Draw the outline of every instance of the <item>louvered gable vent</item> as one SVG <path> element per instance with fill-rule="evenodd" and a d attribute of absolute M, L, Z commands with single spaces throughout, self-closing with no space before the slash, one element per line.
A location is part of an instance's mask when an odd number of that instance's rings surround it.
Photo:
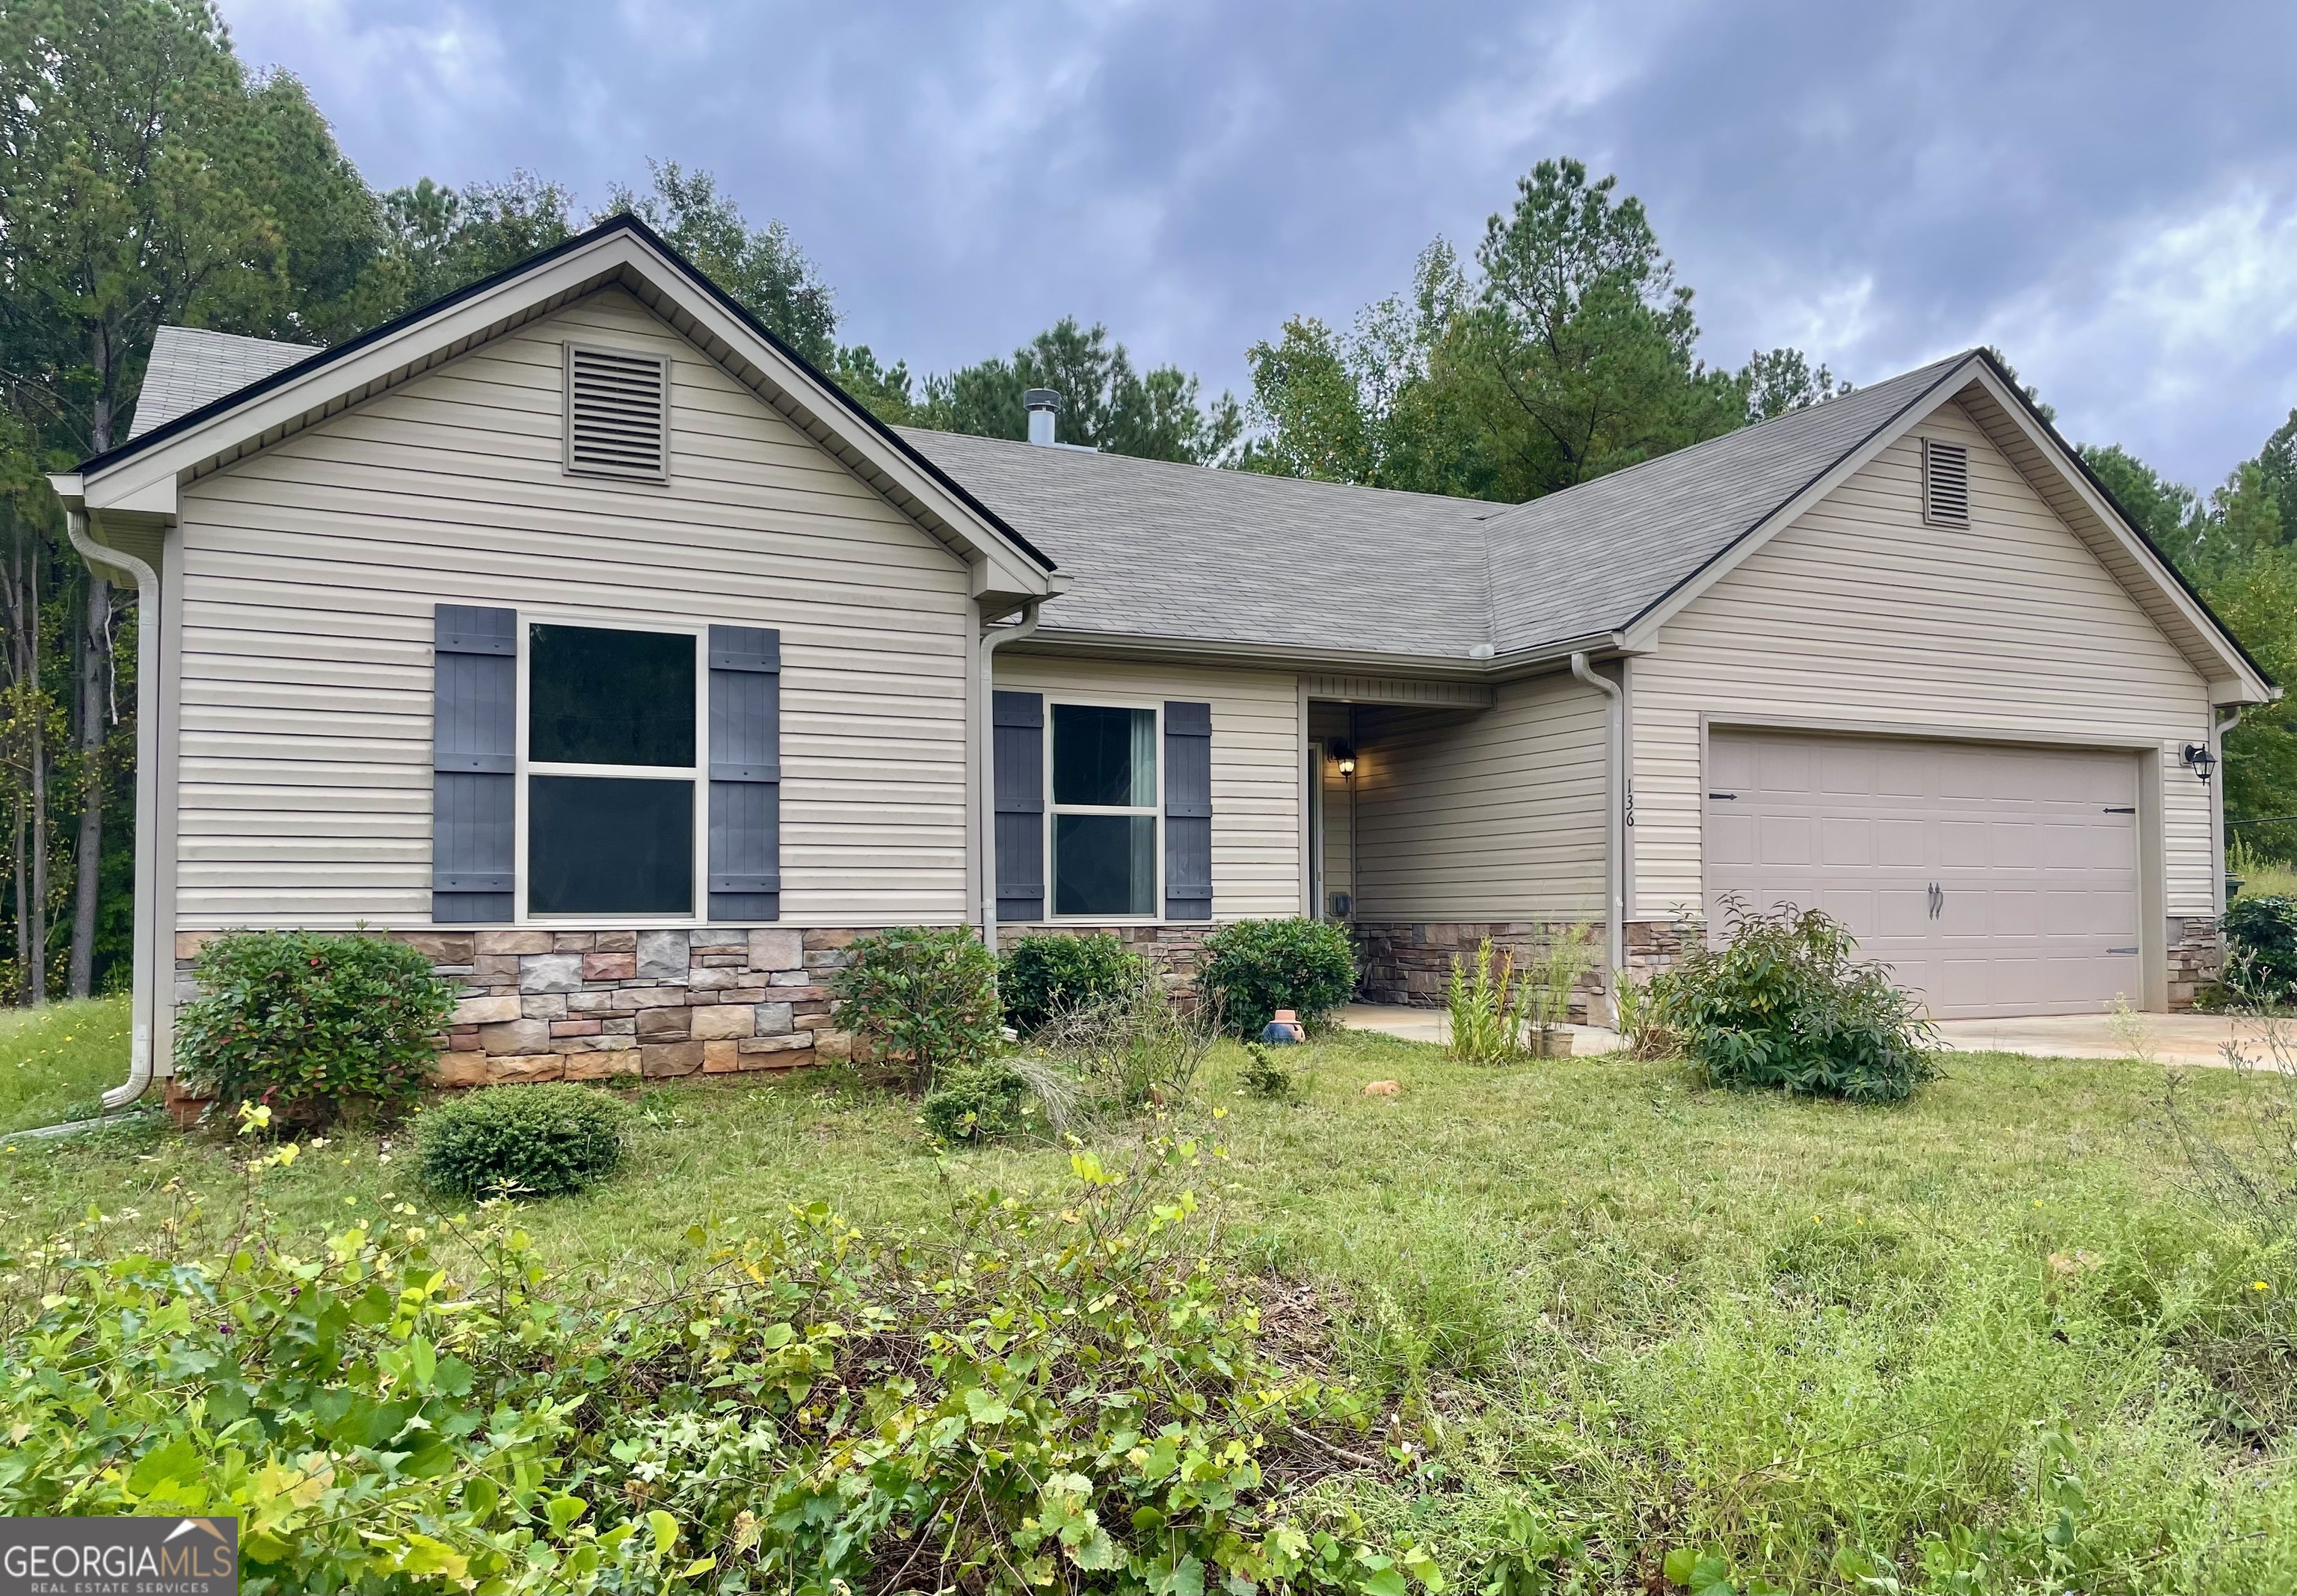
<path fill-rule="evenodd" d="M 566 468 L 572 473 L 655 480 L 667 477 L 669 444 L 667 362 L 659 357 L 631 351 L 568 345 L 566 372 Z"/>
<path fill-rule="evenodd" d="M 1924 519 L 1931 523 L 1955 526 L 1968 526 L 1970 520 L 1969 450 L 1964 445 L 1925 439 L 1922 443 L 1922 463 Z"/>

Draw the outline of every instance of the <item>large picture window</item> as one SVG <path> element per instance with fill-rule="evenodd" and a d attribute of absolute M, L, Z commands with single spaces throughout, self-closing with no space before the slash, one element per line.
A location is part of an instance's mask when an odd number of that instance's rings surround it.
<path fill-rule="evenodd" d="M 694 913 L 696 816 L 700 787 L 697 728 L 698 638 L 694 635 L 535 623 L 528 629 L 526 830 L 528 912 L 536 915 L 689 916 Z"/>
<path fill-rule="evenodd" d="M 1055 703 L 1050 709 L 1050 850 L 1054 915 L 1066 917 L 1153 916 L 1157 911 L 1158 882 L 1157 724 L 1154 710 Z"/>

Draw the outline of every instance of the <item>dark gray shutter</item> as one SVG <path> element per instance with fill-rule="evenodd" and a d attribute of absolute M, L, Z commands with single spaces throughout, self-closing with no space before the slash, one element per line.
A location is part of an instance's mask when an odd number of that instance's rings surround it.
<path fill-rule="evenodd" d="M 433 922 L 459 924 L 507 922 L 515 917 L 515 762 L 517 624 L 515 610 L 440 605 L 434 611 Z"/>
<path fill-rule="evenodd" d="M 708 919 L 720 925 L 778 919 L 779 868 L 779 644 L 776 629 L 714 625 L 709 628 L 710 681 Z"/>
<path fill-rule="evenodd" d="M 1043 697 L 1038 694 L 996 690 L 992 703 L 997 915 L 1000 922 L 1028 922 L 1043 919 L 1045 893 L 1044 841 Z"/>
<path fill-rule="evenodd" d="M 1170 701 L 1164 704 L 1165 914 L 1168 920 L 1210 920 L 1213 909 L 1211 850 L 1211 715 L 1209 703 Z"/>

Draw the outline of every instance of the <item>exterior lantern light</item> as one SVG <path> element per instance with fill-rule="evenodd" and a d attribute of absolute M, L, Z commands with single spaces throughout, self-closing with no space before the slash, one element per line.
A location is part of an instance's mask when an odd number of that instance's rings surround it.
<path fill-rule="evenodd" d="M 2219 760 L 2205 745 L 2188 745 L 2184 748 L 2182 757 L 2184 762 L 2202 782 L 2207 784 Z"/>
<path fill-rule="evenodd" d="M 1330 747 L 1330 754 L 1338 771 L 1345 777 L 1353 777 L 1356 769 L 1356 758 L 1354 750 L 1346 743 L 1336 743 Z"/>

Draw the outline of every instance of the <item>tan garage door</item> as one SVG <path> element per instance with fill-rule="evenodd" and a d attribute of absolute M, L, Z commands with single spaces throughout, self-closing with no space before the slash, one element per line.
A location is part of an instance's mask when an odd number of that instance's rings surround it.
<path fill-rule="evenodd" d="M 1730 892 L 1760 909 L 1782 901 L 1824 909 L 1850 926 L 1865 956 L 1891 966 L 1900 984 L 1921 992 L 1935 1017 L 2097 1012 L 2120 992 L 2141 1002 L 2135 758 L 2125 754 L 1895 739 L 1836 737 L 1717 730 L 1710 735 L 1705 873 L 1709 923 L 1719 924 L 1719 899 Z"/>

